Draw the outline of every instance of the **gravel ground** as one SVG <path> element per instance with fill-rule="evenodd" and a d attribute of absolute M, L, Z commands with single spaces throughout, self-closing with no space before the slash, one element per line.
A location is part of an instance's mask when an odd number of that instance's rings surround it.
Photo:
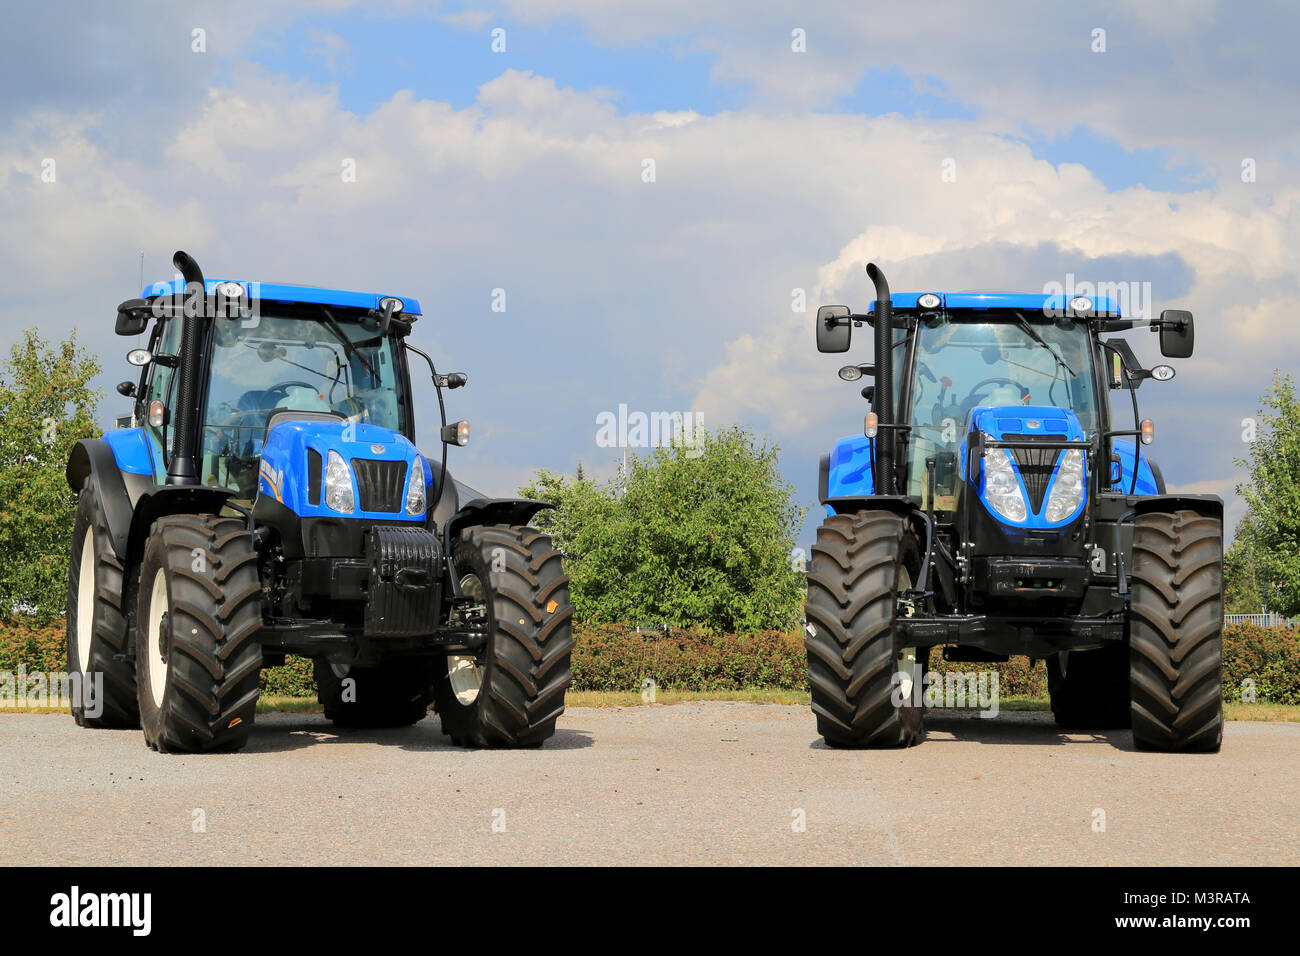
<path fill-rule="evenodd" d="M 1300 864 L 1300 724 L 1230 722 L 1220 755 L 1163 755 L 1134 752 L 1131 734 L 1062 734 L 1042 713 L 1005 713 L 994 719 L 931 714 L 926 742 L 905 752 L 825 749 L 804 707 L 712 702 L 663 706 L 569 710 L 555 737 L 540 751 L 474 752 L 453 748 L 439 732 L 436 717 L 400 731 L 337 732 L 317 715 L 261 715 L 247 750 L 234 755 L 164 756 L 147 751 L 139 731 L 87 731 L 61 715 L 0 715 L 0 864 L 696 864 Z"/>

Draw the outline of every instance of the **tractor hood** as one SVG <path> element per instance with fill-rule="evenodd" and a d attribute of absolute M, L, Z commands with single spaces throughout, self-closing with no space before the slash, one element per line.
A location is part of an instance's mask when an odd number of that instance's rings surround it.
<path fill-rule="evenodd" d="M 410 441 L 398 433 L 373 425 L 347 423 L 342 421 L 290 420 L 275 423 L 268 431 L 262 454 L 258 483 L 258 495 L 271 498 L 303 518 L 318 517 L 424 521 L 424 506 L 414 515 L 407 513 L 406 503 L 416 469 L 420 474 L 416 481 L 424 486 L 426 502 L 433 475 L 427 462 Z M 351 484 L 352 511 L 336 510 L 328 505 L 326 473 L 332 453 L 341 461 L 346 474 L 336 472 L 338 482 Z"/>
<path fill-rule="evenodd" d="M 982 432 L 986 440 L 1026 442 L 1028 447 L 988 449 L 970 480 L 984 508 L 1000 524 L 1020 529 L 1058 530 L 1067 527 L 1082 514 L 1086 502 L 1087 458 L 1083 450 L 1060 448 L 1062 442 L 1080 442 L 1086 439 L 1081 423 L 1073 411 L 1049 406 L 979 406 L 971 411 L 958 462 L 964 477 L 968 443 L 973 434 Z"/>

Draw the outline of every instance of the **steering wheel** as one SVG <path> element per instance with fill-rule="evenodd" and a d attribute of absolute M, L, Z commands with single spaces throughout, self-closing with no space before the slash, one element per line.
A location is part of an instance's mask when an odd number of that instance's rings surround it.
<path fill-rule="evenodd" d="M 280 392 L 287 398 L 287 390 L 294 386 L 307 388 L 319 394 L 319 391 L 315 385 L 300 381 L 291 381 L 275 385 L 265 390 L 262 394 L 262 409 L 270 409 L 276 407 L 276 402 L 269 401 L 269 398 L 273 393 Z"/>
<path fill-rule="evenodd" d="M 1001 377 L 996 377 L 983 380 L 975 385 L 968 394 L 964 403 L 966 412 L 980 403 L 975 398 L 991 386 L 1008 385 L 1016 389 L 1019 395 L 1025 395 L 1028 391 L 1024 386 L 1010 379 Z"/>

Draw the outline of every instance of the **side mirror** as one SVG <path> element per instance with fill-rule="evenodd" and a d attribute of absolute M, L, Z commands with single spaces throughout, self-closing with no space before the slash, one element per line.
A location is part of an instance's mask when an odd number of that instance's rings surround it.
<path fill-rule="evenodd" d="M 847 306 L 837 305 L 819 307 L 816 319 L 816 341 L 818 351 L 824 353 L 841 353 L 849 350 L 852 330 L 851 309 Z"/>
<path fill-rule="evenodd" d="M 123 381 L 116 386 L 117 392 L 127 398 L 136 397 L 136 383 L 129 381 Z"/>
<path fill-rule="evenodd" d="M 1168 358 L 1187 358 L 1192 355 L 1194 342 L 1194 326 L 1192 312 L 1183 310 L 1165 310 L 1161 313 L 1159 326 L 1160 346 L 1162 355 Z"/>
<path fill-rule="evenodd" d="M 116 334 L 125 336 L 141 334 L 147 329 L 151 315 L 149 304 L 144 299 L 131 299 L 123 302 L 118 306 L 115 328 Z"/>

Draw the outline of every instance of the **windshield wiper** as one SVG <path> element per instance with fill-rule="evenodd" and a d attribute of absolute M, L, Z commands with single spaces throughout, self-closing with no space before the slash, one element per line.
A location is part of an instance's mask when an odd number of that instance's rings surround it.
<path fill-rule="evenodd" d="M 380 377 L 368 360 L 361 353 L 352 342 L 329 310 L 321 305 L 321 310 L 325 316 L 324 323 L 334 334 L 342 344 L 349 358 L 355 357 L 360 361 L 376 383 L 380 382 Z"/>
<path fill-rule="evenodd" d="M 1017 318 L 1020 328 L 1033 340 L 1049 352 L 1060 367 L 1064 368 L 1072 377 L 1076 374 L 1051 345 L 1037 332 L 1019 311 L 1013 313 Z"/>

